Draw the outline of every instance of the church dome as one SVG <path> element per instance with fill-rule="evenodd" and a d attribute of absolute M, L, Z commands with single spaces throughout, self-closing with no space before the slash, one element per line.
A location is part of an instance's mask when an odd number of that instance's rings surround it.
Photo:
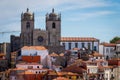
<path fill-rule="evenodd" d="M 32 16 L 32 13 L 28 12 L 24 13 L 24 16 Z"/>
<path fill-rule="evenodd" d="M 54 13 L 54 9 L 52 9 L 52 13 L 49 14 L 50 17 L 56 17 L 57 15 L 58 14 Z"/>
<path fill-rule="evenodd" d="M 24 14 L 24 16 L 32 16 L 32 13 L 30 13 L 28 7 L 27 10 Z"/>
<path fill-rule="evenodd" d="M 58 15 L 55 13 L 50 13 L 50 15 L 48 16 L 52 17 L 56 17 Z"/>
<path fill-rule="evenodd" d="M 30 12 L 29 11 L 28 7 L 27 10 L 23 15 L 22 13 L 22 19 L 27 20 L 33 20 L 34 19 L 34 15 Z"/>

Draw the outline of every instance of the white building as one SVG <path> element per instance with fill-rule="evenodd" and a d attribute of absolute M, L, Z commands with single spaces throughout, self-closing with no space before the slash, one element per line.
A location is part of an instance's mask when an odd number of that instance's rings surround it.
<path fill-rule="evenodd" d="M 20 64 L 16 64 L 16 68 L 19 69 L 19 68 L 22 69 L 27 69 L 25 70 L 35 73 L 33 74 L 37 74 L 42 73 L 47 71 L 47 70 L 42 68 L 44 67 L 40 64 L 38 63 L 18 63 Z"/>
<path fill-rule="evenodd" d="M 61 40 L 61 45 L 65 46 L 65 50 L 70 50 L 74 48 L 81 48 L 79 49 L 84 48 L 91 50 L 98 51 L 99 51 L 99 40 L 95 38 L 89 37 L 62 37 Z"/>
<path fill-rule="evenodd" d="M 60 56 L 64 56 L 64 54 L 62 52 L 61 55 L 59 55 L 53 52 L 54 53 L 52 53 L 47 56 L 47 60 L 48 68 L 56 71 L 61 71 L 62 67 L 63 66 L 59 66 L 61 65 L 58 63 L 60 63 L 59 58 L 60 60 Z"/>
<path fill-rule="evenodd" d="M 99 45 L 99 53 L 103 54 L 105 57 L 106 58 L 112 58 L 114 56 L 116 44 L 110 43 L 104 43 L 106 42 L 102 43 Z"/>
<path fill-rule="evenodd" d="M 112 76 L 113 75 L 112 70 L 112 66 L 110 66 L 108 65 L 108 61 L 105 60 L 103 55 L 100 54 L 96 52 L 94 52 L 90 57 L 90 58 L 87 62 L 86 60 L 87 66 L 87 73 L 92 74 L 97 74 L 97 76 L 98 80 L 100 79 L 100 80 L 104 78 L 106 79 L 104 80 L 110 80 L 110 79 Z M 90 76 L 90 75 L 89 74 L 89 76 Z"/>
<path fill-rule="evenodd" d="M 24 46 L 21 50 L 21 56 L 24 56 L 29 55 L 27 56 L 33 55 L 31 56 L 37 55 L 41 56 L 41 60 L 40 61 L 43 66 L 47 66 L 46 62 L 47 64 L 47 60 L 48 50 L 43 46 Z"/>
<path fill-rule="evenodd" d="M 120 58 L 120 40 L 116 42 L 116 57 Z"/>
<path fill-rule="evenodd" d="M 9 80 L 26 80 L 25 75 L 28 75 L 30 77 L 34 75 L 35 73 L 35 75 L 47 73 L 48 71 L 48 69 L 44 69 L 42 68 L 43 66 L 41 64 L 37 63 L 18 63 L 20 64 L 16 64 L 16 68 L 12 69 L 8 69 L 10 70 Z M 30 76 L 29 74 L 31 74 Z M 4 78 L 4 80 L 5 80 L 5 79 Z M 27 80 L 28 80 L 28 79 L 27 78 Z"/>
<path fill-rule="evenodd" d="M 18 63 L 20 64 L 16 64 L 16 68 L 31 69 L 42 69 L 43 67 L 41 64 L 37 63 Z"/>

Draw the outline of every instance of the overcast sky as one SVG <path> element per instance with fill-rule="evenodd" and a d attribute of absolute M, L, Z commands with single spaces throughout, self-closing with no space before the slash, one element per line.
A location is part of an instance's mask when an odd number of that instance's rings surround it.
<path fill-rule="evenodd" d="M 94 37 L 100 39 L 101 42 L 107 42 L 115 36 L 120 36 L 120 0 L 0 0 L 0 37 L 0 42 L 9 42 L 10 40 L 10 36 L 8 36 L 12 34 L 17 35 L 19 35 L 19 32 L 11 32 L 12 31 L 19 31 L 21 30 L 21 26 L 20 17 L 22 12 L 26 12 L 26 10 L 28 7 L 30 11 L 35 13 L 35 28 L 38 28 L 45 29 L 45 17 L 46 13 L 50 13 L 52 9 L 53 8 L 54 8 L 56 13 L 61 13 L 62 19 L 61 25 L 62 31 L 62 36 L 67 37 Z M 1 33 L 2 32 L 9 32 L 11 33 Z"/>

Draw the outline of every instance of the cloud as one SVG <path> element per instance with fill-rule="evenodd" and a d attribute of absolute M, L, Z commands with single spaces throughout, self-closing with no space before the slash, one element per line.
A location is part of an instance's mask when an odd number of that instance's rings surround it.
<path fill-rule="evenodd" d="M 80 13 L 75 14 L 71 16 L 71 17 L 66 20 L 71 21 L 80 21 L 87 20 L 88 19 L 97 17 L 102 16 L 113 14 L 116 12 L 110 11 L 94 11 L 94 12 Z"/>
<path fill-rule="evenodd" d="M 90 11 L 86 12 L 85 10 L 91 10 L 95 8 L 104 8 L 109 7 L 118 5 L 117 6 L 118 8 L 119 3 L 115 2 L 115 3 L 111 1 L 105 0 L 1 0 L 0 3 L 0 9 L 1 13 L 0 17 L 1 21 L 0 22 L 0 30 L 3 31 L 9 31 L 20 30 L 20 18 L 21 12 L 25 12 L 26 10 L 26 8 L 30 8 L 31 13 L 32 12 L 35 12 L 35 27 L 39 28 L 42 24 L 45 25 L 42 20 L 45 20 L 45 15 L 48 11 L 49 13 L 52 8 L 56 8 L 54 9 L 58 11 L 56 12 L 61 12 L 65 20 L 70 21 L 76 21 L 89 19 L 89 18 L 111 14 L 115 13 L 111 10 L 96 10 L 89 12 Z M 62 22 L 62 24 L 66 23 L 67 22 Z M 66 14 L 63 15 L 63 13 L 64 13 Z M 70 16 L 70 17 L 67 16 L 71 15 Z M 43 12 L 44 14 L 42 14 Z"/>

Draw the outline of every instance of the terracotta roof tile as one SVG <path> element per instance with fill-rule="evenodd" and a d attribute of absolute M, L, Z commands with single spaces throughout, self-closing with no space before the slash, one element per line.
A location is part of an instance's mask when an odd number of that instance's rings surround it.
<path fill-rule="evenodd" d="M 53 53 L 50 54 L 50 56 L 58 56 L 58 54 L 57 54 L 53 52 Z"/>
<path fill-rule="evenodd" d="M 21 48 L 24 50 L 32 50 L 30 49 L 39 50 L 48 50 L 43 46 L 25 46 Z"/>
<path fill-rule="evenodd" d="M 64 56 L 64 53 L 60 53 L 59 56 Z"/>
<path fill-rule="evenodd" d="M 103 45 L 107 47 L 115 47 L 117 45 L 113 43 L 108 43 L 104 42 L 100 44 Z"/>
<path fill-rule="evenodd" d="M 34 73 L 29 71 L 25 71 L 24 74 L 34 74 Z"/>
<path fill-rule="evenodd" d="M 98 39 L 90 37 L 62 37 L 61 40 L 63 42 L 72 42 L 85 41 L 100 41 Z"/>
<path fill-rule="evenodd" d="M 103 55 L 97 52 L 94 52 L 92 55 L 96 57 L 100 57 L 103 56 Z"/>
<path fill-rule="evenodd" d="M 78 48 L 74 48 L 71 50 L 81 50 Z"/>
<path fill-rule="evenodd" d="M 69 79 L 62 77 L 58 77 L 55 79 L 52 80 L 69 80 Z"/>
<path fill-rule="evenodd" d="M 5 54 L 4 53 L 0 53 L 0 56 L 5 56 Z"/>
<path fill-rule="evenodd" d="M 62 70 L 62 71 L 75 73 L 81 74 L 86 71 L 85 69 L 80 67 L 76 65 L 71 65 L 67 67 Z"/>
<path fill-rule="evenodd" d="M 119 39 L 116 43 L 116 44 L 120 44 L 120 40 Z"/>
<path fill-rule="evenodd" d="M 113 66 L 104 66 L 104 68 L 113 68 Z"/>

